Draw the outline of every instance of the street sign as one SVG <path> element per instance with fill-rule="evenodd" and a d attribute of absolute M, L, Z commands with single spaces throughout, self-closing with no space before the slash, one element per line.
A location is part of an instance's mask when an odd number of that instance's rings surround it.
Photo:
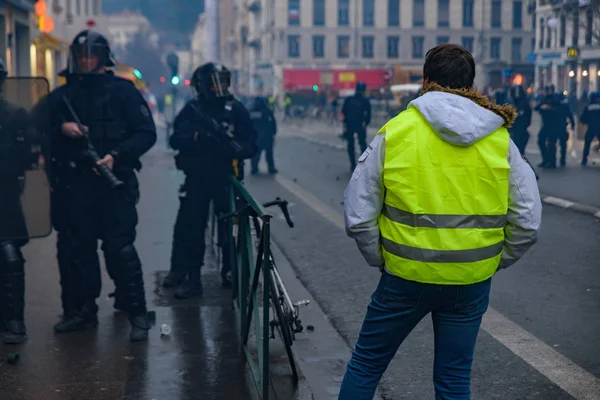
<path fill-rule="evenodd" d="M 570 58 L 578 58 L 580 54 L 579 49 L 576 47 L 569 47 L 567 51 L 567 57 Z"/>
<path fill-rule="evenodd" d="M 537 59 L 537 55 L 534 53 L 528 53 L 526 56 L 526 61 L 529 63 L 535 63 Z"/>

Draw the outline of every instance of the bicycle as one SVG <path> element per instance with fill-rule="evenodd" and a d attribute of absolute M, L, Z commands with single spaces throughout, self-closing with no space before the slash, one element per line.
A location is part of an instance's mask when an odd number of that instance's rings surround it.
<path fill-rule="evenodd" d="M 270 322 L 271 334 L 268 339 L 274 339 L 276 329 L 284 343 L 294 379 L 298 380 L 298 374 L 294 358 L 291 349 L 297 333 L 303 332 L 302 322 L 299 318 L 299 308 L 310 304 L 309 299 L 293 303 L 286 289 L 273 257 L 269 250 L 268 264 L 261 266 L 269 273 L 262 276 L 268 276 L 270 293 L 269 298 L 270 305 L 274 312 L 274 317 Z M 220 216 L 218 220 L 225 220 L 230 218 L 251 217 L 257 240 L 257 260 L 262 260 L 264 253 L 264 245 L 266 240 L 263 236 L 263 230 L 258 213 L 250 204 L 239 210 Z M 277 198 L 276 200 L 263 204 L 264 208 L 278 206 L 281 210 L 289 227 L 293 229 L 294 225 L 289 213 L 287 201 Z M 254 304 L 251 300 L 248 304 L 246 324 L 243 331 L 243 345 L 247 344 L 249 336 L 251 321 L 250 317 L 254 310 Z M 259 283 L 261 263 L 257 262 L 250 293 L 256 293 Z M 262 216 L 269 220 L 271 216 Z"/>

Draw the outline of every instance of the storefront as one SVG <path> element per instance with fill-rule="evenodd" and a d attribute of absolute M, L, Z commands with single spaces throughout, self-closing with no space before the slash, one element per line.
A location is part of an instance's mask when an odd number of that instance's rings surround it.
<path fill-rule="evenodd" d="M 385 70 L 313 70 L 285 69 L 283 75 L 284 90 L 289 91 L 312 91 L 317 92 L 321 90 L 329 90 L 339 92 L 342 96 L 354 92 L 357 82 L 365 82 L 368 91 L 379 91 L 389 80 L 389 72 Z"/>
<path fill-rule="evenodd" d="M 69 44 L 47 33 L 43 33 L 33 40 L 30 48 L 31 58 L 31 76 L 42 76 L 48 79 L 51 89 L 61 84 L 57 75 L 66 67 L 66 60 L 68 56 Z"/>

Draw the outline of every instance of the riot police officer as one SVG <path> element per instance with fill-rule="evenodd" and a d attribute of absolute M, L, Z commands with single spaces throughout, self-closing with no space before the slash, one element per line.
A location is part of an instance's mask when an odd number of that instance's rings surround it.
<path fill-rule="evenodd" d="M 543 161 L 537 166 L 545 168 L 556 168 L 556 141 L 558 137 L 556 129 L 557 117 L 557 112 L 560 107 L 560 104 L 554 95 L 554 85 L 547 85 L 544 89 L 544 96 L 536 106 L 535 110 L 539 112 L 542 120 L 542 126 L 538 135 L 538 144 Z"/>
<path fill-rule="evenodd" d="M 252 161 L 252 166 L 251 173 L 256 174 L 259 172 L 258 167 L 263 150 L 266 154 L 266 158 L 269 174 L 275 174 L 279 171 L 275 168 L 273 151 L 274 143 L 274 139 L 277 129 L 275 118 L 272 111 L 268 107 L 265 101 L 262 97 L 257 97 L 254 101 L 253 105 L 250 111 L 250 116 L 256 133 L 258 137 L 257 142 L 258 150 Z"/>
<path fill-rule="evenodd" d="M 367 149 L 367 127 L 370 123 L 371 119 L 371 106 L 369 101 L 364 95 L 367 85 L 363 82 L 357 82 L 356 87 L 356 91 L 354 95 L 346 99 L 342 108 L 344 131 L 343 137 L 347 142 L 347 149 L 350 161 L 352 172 L 356 165 L 355 139 L 355 135 L 358 136 L 359 145 L 362 153 Z"/>
<path fill-rule="evenodd" d="M 197 95 L 196 99 L 186 104 L 174 121 L 174 132 L 169 142 L 172 148 L 179 151 L 176 157 L 176 166 L 185 173 L 186 177 L 180 193 L 180 206 L 175 224 L 174 231 L 170 271 L 162 285 L 166 287 L 178 287 L 175 294 L 176 298 L 184 299 L 202 294 L 201 270 L 204 260 L 205 247 L 204 236 L 208 220 L 210 204 L 212 200 L 218 213 L 228 202 L 226 195 L 228 176 L 233 175 L 233 161 L 252 158 L 256 152 L 256 135 L 248 112 L 244 106 L 229 93 L 231 72 L 221 64 L 207 63 L 196 69 L 191 80 L 191 84 Z M 224 251 L 222 275 L 224 286 L 229 284 L 225 274 L 229 267 L 228 253 Z"/>
<path fill-rule="evenodd" d="M 2 339 L 5 344 L 18 344 L 27 340 L 26 327 L 24 321 L 24 306 L 25 284 L 24 259 L 21 252 L 21 247 L 28 243 L 28 234 L 26 221 L 20 198 L 23 190 L 21 182 L 25 177 L 26 166 L 24 162 L 23 156 L 27 146 L 27 131 L 31 123 L 29 115 L 25 109 L 8 101 L 3 94 L 0 98 L 0 188 L 2 192 L 0 199 L 0 209 L 2 222 L 0 224 L 0 275 L 1 289 L 0 300 L 2 320 Z M 7 75 L 4 62 L 0 59 L 0 90 L 4 93 L 4 85 Z"/>
<path fill-rule="evenodd" d="M 580 118 L 580 122 L 588 127 L 586 132 L 582 159 L 581 163 L 582 167 L 587 165 L 591 144 L 594 138 L 600 140 L 600 93 L 595 92 L 590 94 L 590 102 L 585 108 Z"/>
<path fill-rule="evenodd" d="M 574 118 L 568 103 L 563 93 L 556 93 L 556 99 L 558 103 L 558 107 L 556 113 L 557 122 L 556 127 L 556 134 L 560 150 L 560 166 L 563 167 L 566 165 L 566 157 L 567 145 L 569 137 L 569 133 L 567 129 L 567 121 L 570 123 L 571 129 L 575 129 L 575 123 Z"/>
<path fill-rule="evenodd" d="M 512 140 L 520 151 L 522 155 L 525 155 L 525 150 L 530 136 L 528 130 L 527 130 L 531 123 L 532 111 L 525 90 L 522 85 L 514 85 L 509 88 L 507 101 L 517 109 L 517 118 L 509 129 Z"/>
<path fill-rule="evenodd" d="M 57 179 L 68 189 L 68 195 L 64 200 L 67 211 L 64 217 L 65 231 L 69 236 L 65 243 L 78 267 L 75 272 L 77 312 L 68 314 L 54 327 L 57 334 L 97 326 L 97 299 L 100 291 L 97 258 L 97 241 L 102 239 L 102 248 L 109 273 L 115 281 L 119 298 L 128 313 L 132 328 L 129 338 L 133 341 L 147 340 L 150 325 L 148 321 L 141 264 L 134 245 L 138 218 L 136 208 L 139 197 L 139 188 L 135 171 L 141 169 L 139 158 L 156 143 L 156 129 L 150 112 L 144 99 L 130 81 L 118 78 L 106 68 L 114 64 L 108 41 L 97 32 L 86 30 L 76 36 L 70 48 L 69 64 L 69 77 L 67 84 L 50 93 L 50 102 L 55 118 L 51 132 L 54 146 L 61 151 L 54 153 Z M 90 150 L 90 144 L 101 159 L 96 160 Z"/>

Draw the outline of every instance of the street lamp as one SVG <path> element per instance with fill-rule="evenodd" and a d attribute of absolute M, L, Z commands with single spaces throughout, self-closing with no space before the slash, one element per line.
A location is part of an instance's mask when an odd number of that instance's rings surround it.
<path fill-rule="evenodd" d="M 572 69 L 569 73 L 569 77 L 573 78 L 575 75 L 575 73 Z"/>
<path fill-rule="evenodd" d="M 588 72 L 587 70 L 583 70 L 582 72 L 582 76 L 586 77 L 588 76 Z"/>

